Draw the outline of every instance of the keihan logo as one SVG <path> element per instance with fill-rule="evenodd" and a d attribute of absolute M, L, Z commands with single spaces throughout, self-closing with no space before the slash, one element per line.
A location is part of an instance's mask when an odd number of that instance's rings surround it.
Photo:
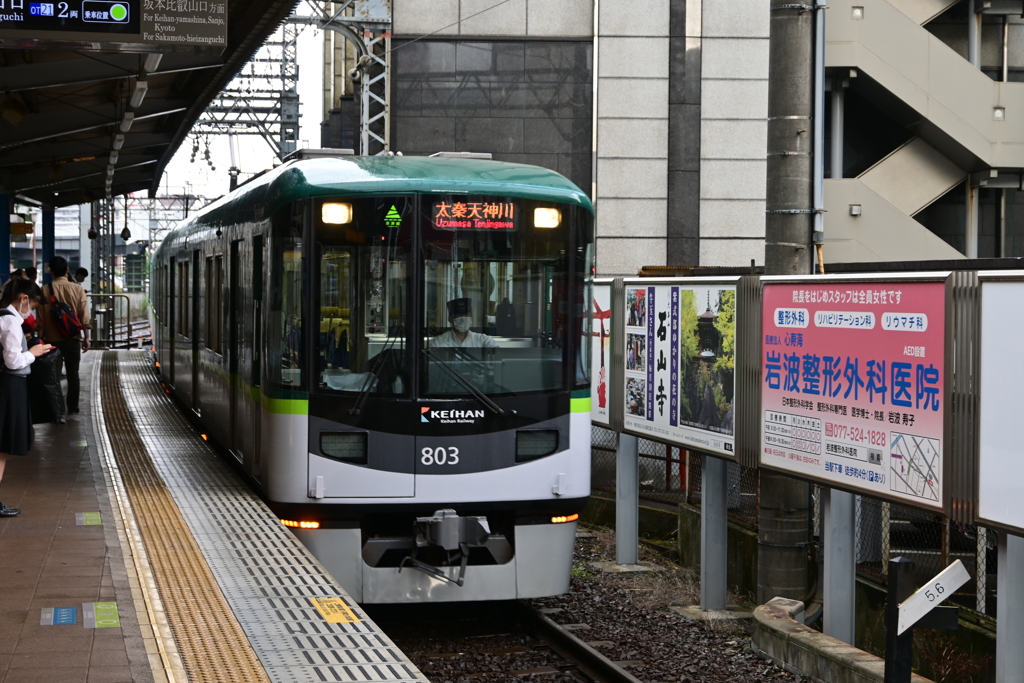
<path fill-rule="evenodd" d="M 484 418 L 485 414 L 483 410 L 450 410 L 434 411 L 427 407 L 421 407 L 421 422 L 430 423 L 432 419 L 436 419 L 445 424 L 456 423 L 464 423 L 473 424 L 478 419 Z"/>

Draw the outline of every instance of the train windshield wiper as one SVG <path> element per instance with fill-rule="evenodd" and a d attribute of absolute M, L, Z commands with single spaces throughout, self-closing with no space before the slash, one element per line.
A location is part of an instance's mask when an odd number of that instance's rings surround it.
<path fill-rule="evenodd" d="M 359 415 L 370 392 L 376 385 L 379 380 L 377 374 L 383 365 L 384 360 L 391 349 L 399 338 L 399 331 L 400 325 L 396 325 L 389 329 L 388 335 L 380 353 L 376 357 L 376 361 L 367 376 L 353 406 L 348 412 L 352 415 Z"/>
<path fill-rule="evenodd" d="M 433 352 L 429 347 L 424 347 L 423 352 L 429 360 L 434 361 L 448 375 L 467 390 L 476 400 L 496 414 L 500 415 L 504 415 L 505 411 L 481 391 L 471 382 L 465 378 L 455 370 L 442 358 Z"/>

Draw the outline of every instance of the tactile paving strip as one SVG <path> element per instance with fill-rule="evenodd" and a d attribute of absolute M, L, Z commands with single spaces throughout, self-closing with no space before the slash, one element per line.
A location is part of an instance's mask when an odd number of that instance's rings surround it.
<path fill-rule="evenodd" d="M 119 380 L 119 364 L 116 352 L 105 352 L 100 377 L 100 390 L 109 441 L 143 538 L 158 589 L 166 608 L 169 621 L 190 681 L 245 681 L 264 682 L 269 680 L 237 621 L 231 616 L 229 607 L 173 499 L 147 455 L 146 448 L 133 425 Z"/>
<path fill-rule="evenodd" d="M 148 452 L 151 464 L 169 490 L 204 557 L 207 566 L 271 680 L 291 683 L 302 681 L 345 681 L 349 683 L 406 681 L 423 683 L 427 680 L 377 627 L 276 517 L 203 440 L 167 396 L 151 368 L 146 352 L 131 351 L 106 354 L 115 358 L 132 427 Z M 325 597 L 340 598 L 361 621 L 353 623 L 327 623 L 310 600 Z"/>

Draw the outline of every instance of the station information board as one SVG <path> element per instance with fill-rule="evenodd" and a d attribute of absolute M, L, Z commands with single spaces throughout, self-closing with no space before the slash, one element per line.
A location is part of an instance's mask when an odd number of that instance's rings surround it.
<path fill-rule="evenodd" d="M 1021 483 L 1024 479 L 1024 443 L 1016 431 L 1017 421 L 1021 419 L 1021 392 L 1024 385 L 1024 355 L 1019 351 L 1024 335 L 1024 272 L 1017 272 L 1015 282 L 1005 273 L 1000 273 L 997 280 L 989 280 L 981 273 L 980 378 L 978 464 L 978 522 L 1020 533 L 1024 530 L 1024 507 L 1021 503 Z"/>
<path fill-rule="evenodd" d="M 697 278 L 667 280 L 644 279 L 625 280 L 625 306 L 623 310 L 624 350 L 623 423 L 625 431 L 683 447 L 730 457 L 735 455 L 734 423 L 736 312 L 736 280 L 711 282 Z"/>
<path fill-rule="evenodd" d="M 612 281 L 594 281 L 593 287 L 591 343 L 591 419 L 593 423 L 607 426 L 611 425 L 609 406 L 609 391 L 611 356 L 612 319 L 611 315 Z"/>
<path fill-rule="evenodd" d="M 172 51 L 220 51 L 227 45 L 227 0 L 66 0 L 62 1 L 0 0 L 0 47 L 46 47 L 48 41 L 78 41 L 95 44 L 98 49 L 129 49 Z"/>
<path fill-rule="evenodd" d="M 833 486 L 940 511 L 944 504 L 943 473 L 945 391 L 945 282 L 873 281 L 822 282 L 808 278 L 806 282 L 765 283 L 762 290 L 761 389 L 762 404 L 761 465 Z"/>

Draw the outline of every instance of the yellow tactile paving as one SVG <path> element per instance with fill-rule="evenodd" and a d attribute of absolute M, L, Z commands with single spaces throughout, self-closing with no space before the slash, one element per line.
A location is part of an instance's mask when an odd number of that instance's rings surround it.
<path fill-rule="evenodd" d="M 138 562 L 138 586 L 132 586 L 147 607 L 148 629 L 154 636 L 147 642 L 155 677 L 177 682 L 183 672 L 190 682 L 269 682 L 267 675 L 233 614 L 173 498 L 155 468 L 133 423 L 121 389 L 117 352 L 105 352 L 100 372 L 100 391 L 106 435 L 128 503 L 134 513 L 134 525 L 129 518 L 124 529 L 131 545 L 133 539 L 143 544 L 148 563 Z M 147 597 L 155 586 L 159 596 Z M 174 644 L 167 637 L 167 627 L 173 635 Z M 184 672 L 176 667 L 177 660 L 184 666 Z"/>

